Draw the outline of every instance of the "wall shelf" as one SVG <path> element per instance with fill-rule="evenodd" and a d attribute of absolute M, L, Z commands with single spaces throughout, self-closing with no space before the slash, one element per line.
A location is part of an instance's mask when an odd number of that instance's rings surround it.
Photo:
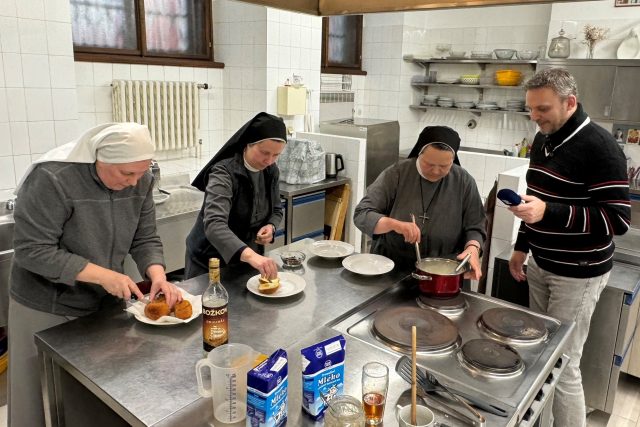
<path fill-rule="evenodd" d="M 483 85 L 479 84 L 475 85 L 454 83 L 411 83 L 412 86 L 417 87 L 431 87 L 462 88 L 485 89 L 499 89 L 524 90 L 524 87 L 522 85 L 514 86 L 492 85 Z"/>
<path fill-rule="evenodd" d="M 479 109 L 475 108 L 471 109 L 464 108 L 450 107 L 430 106 L 413 104 L 409 106 L 411 109 L 418 110 L 437 109 L 441 110 L 462 111 L 470 112 L 477 115 L 481 115 L 483 113 L 500 113 L 520 115 L 529 117 L 529 113 L 525 111 L 516 111 L 501 109 Z"/>
<path fill-rule="evenodd" d="M 534 60 L 512 60 L 490 59 L 448 59 L 426 58 L 418 58 L 411 55 L 404 55 L 403 60 L 421 65 L 425 70 L 425 75 L 429 76 L 429 69 L 432 64 L 445 64 L 449 65 L 464 64 L 472 64 L 478 66 L 483 72 L 486 68 L 486 65 L 496 64 L 501 65 L 525 65 L 535 70 L 538 61 Z M 428 93 L 430 87 L 466 89 L 474 89 L 478 91 L 478 102 L 483 101 L 484 93 L 484 89 L 497 89 L 515 91 L 513 90 L 524 91 L 523 85 L 513 86 L 505 86 L 493 84 L 481 84 L 473 85 L 457 83 L 417 82 L 411 82 L 411 86 L 417 89 L 421 89 L 424 94 Z M 450 107 L 427 106 L 419 104 L 414 104 L 409 107 L 414 110 L 426 110 L 432 108 L 445 110 L 470 112 L 479 116 L 486 112 L 491 113 L 498 113 L 529 116 L 529 113 L 525 111 L 513 111 L 504 109 L 494 110 L 489 110 L 474 108 L 470 109 Z"/>

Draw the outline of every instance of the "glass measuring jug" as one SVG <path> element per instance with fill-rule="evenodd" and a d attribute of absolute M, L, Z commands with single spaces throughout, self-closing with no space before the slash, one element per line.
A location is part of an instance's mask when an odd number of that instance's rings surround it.
<path fill-rule="evenodd" d="M 195 368 L 199 394 L 204 397 L 212 397 L 214 417 L 222 423 L 235 423 L 246 419 L 247 372 L 253 368 L 258 353 L 247 345 L 238 343 L 229 343 L 213 349 L 207 357 L 198 361 Z M 202 378 L 204 369 L 210 369 L 210 384 L 205 388 L 206 377 Z"/>

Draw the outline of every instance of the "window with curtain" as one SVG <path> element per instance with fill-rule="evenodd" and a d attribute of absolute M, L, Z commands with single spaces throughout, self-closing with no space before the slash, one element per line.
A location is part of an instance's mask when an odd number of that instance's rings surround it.
<path fill-rule="evenodd" d="M 72 30 L 76 60 L 195 66 L 220 66 L 213 61 L 211 6 L 211 0 L 71 0 Z"/>
<path fill-rule="evenodd" d="M 363 20 L 362 15 L 345 15 L 339 16 L 323 17 L 323 24 L 322 50 L 321 73 L 346 74 L 366 74 L 362 69 L 362 28 Z"/>

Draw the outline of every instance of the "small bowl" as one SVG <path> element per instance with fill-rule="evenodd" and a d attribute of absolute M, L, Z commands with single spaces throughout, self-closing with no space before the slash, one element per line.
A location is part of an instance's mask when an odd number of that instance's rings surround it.
<path fill-rule="evenodd" d="M 512 59 L 512 58 L 516 52 L 516 50 L 512 49 L 494 49 L 494 53 L 497 59 L 501 59 L 506 60 Z"/>
<path fill-rule="evenodd" d="M 492 52 L 490 51 L 472 51 L 471 54 L 471 58 L 478 59 L 487 59 L 491 58 Z"/>
<path fill-rule="evenodd" d="M 467 51 L 451 51 L 449 57 L 452 58 L 465 58 L 466 52 Z"/>
<path fill-rule="evenodd" d="M 536 59 L 538 55 L 538 51 L 528 50 L 521 50 L 516 52 L 516 57 L 521 60 L 532 60 Z"/>
<path fill-rule="evenodd" d="M 297 268 L 302 266 L 303 262 L 306 258 L 305 253 L 298 251 L 286 251 L 279 253 L 284 267 L 291 268 Z"/>

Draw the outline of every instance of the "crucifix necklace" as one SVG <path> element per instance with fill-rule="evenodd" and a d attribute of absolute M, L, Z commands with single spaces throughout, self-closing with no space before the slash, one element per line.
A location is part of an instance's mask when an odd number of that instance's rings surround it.
<path fill-rule="evenodd" d="M 423 182 L 424 178 L 422 178 L 419 174 L 418 177 L 420 183 L 421 197 L 421 201 L 423 214 L 418 216 L 418 218 L 422 219 L 422 225 L 431 218 L 427 214 L 433 202 L 436 198 L 438 194 L 441 187 L 442 179 L 439 180 L 433 193 L 433 194 L 429 200 L 429 202 L 425 205 L 424 191 L 423 186 L 424 186 Z"/>

